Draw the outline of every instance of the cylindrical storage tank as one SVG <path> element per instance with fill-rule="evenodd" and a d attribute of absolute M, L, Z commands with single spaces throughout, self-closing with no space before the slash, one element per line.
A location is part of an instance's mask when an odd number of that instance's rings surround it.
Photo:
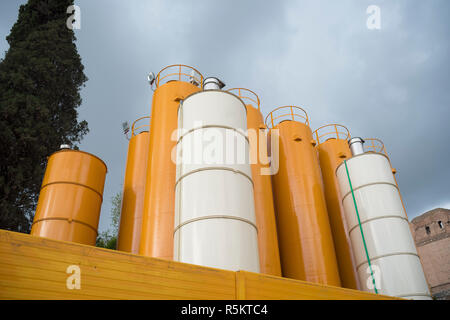
<path fill-rule="evenodd" d="M 383 142 L 379 139 L 375 138 L 364 138 L 364 148 L 365 152 L 376 152 L 381 153 L 387 156 L 389 160 L 391 166 L 391 170 L 394 176 L 394 180 L 398 188 L 398 183 L 396 177 L 397 170 L 393 167 Z M 404 203 L 403 198 L 400 193 L 400 199 L 401 197 L 402 205 L 406 216 L 408 219 L 406 208 Z"/>
<path fill-rule="evenodd" d="M 68 241 L 89 245 L 95 245 L 105 179 L 107 168 L 104 162 L 96 156 L 83 151 L 63 149 L 54 153 L 49 157 L 42 185 L 31 231 L 31 235 L 49 238 L 57 240 Z"/>
<path fill-rule="evenodd" d="M 266 123 L 270 128 L 270 135 L 279 135 L 278 172 L 272 177 L 273 183 L 282 272 L 285 277 L 336 286 L 341 286 L 331 230 L 328 217 L 318 156 L 306 113 L 303 109 L 293 106 L 277 108 L 266 117 Z M 277 155 L 276 150 L 271 149 L 272 162 Z"/>
<path fill-rule="evenodd" d="M 200 90 L 199 85 L 203 82 L 203 77 L 196 69 L 182 65 L 171 65 L 161 70 L 156 77 L 156 89 L 153 96 L 152 115 L 150 126 L 150 138 L 144 197 L 144 206 L 140 246 L 139 253 L 142 255 L 173 260 L 173 239 L 175 192 L 175 175 L 176 167 L 175 162 L 172 158 L 172 152 L 176 148 L 178 123 L 177 112 L 180 101 L 184 99 L 190 94 Z"/>
<path fill-rule="evenodd" d="M 350 239 L 348 233 L 344 211 L 340 200 L 339 187 L 335 173 L 337 168 L 343 160 L 351 158 L 351 153 L 347 141 L 350 137 L 348 129 L 342 125 L 334 124 L 323 126 L 314 131 L 313 135 L 317 143 L 316 149 L 318 150 L 319 157 L 324 186 L 327 210 L 335 248 L 342 287 L 359 290 L 359 279 L 356 270 L 356 266 Z"/>
<path fill-rule="evenodd" d="M 276 225 L 273 199 L 272 186 L 269 164 L 267 153 L 266 127 L 260 109 L 260 102 L 259 98 L 253 91 L 243 88 L 235 88 L 227 90 L 237 95 L 246 103 L 247 113 L 247 124 L 250 149 L 250 159 L 252 176 L 254 187 L 254 200 L 256 221 L 256 225 L 258 229 L 258 242 L 260 265 L 260 273 L 268 274 L 276 276 L 281 276 L 281 268 Z"/>
<path fill-rule="evenodd" d="M 181 130 L 177 147 L 177 166 L 174 245 L 174 260 L 194 264 L 236 271 L 241 270 L 259 272 L 258 242 L 253 198 L 253 185 L 249 160 L 249 148 L 248 139 L 245 133 L 246 123 L 246 111 L 244 103 L 237 96 L 222 90 L 208 90 L 192 94 L 184 100 L 179 109 L 179 126 Z"/>
<path fill-rule="evenodd" d="M 118 237 L 117 250 L 138 254 L 141 234 L 142 222 L 142 217 L 144 202 L 144 195 L 146 180 L 146 175 L 149 146 L 149 121 L 150 117 L 146 116 L 138 119 L 132 124 L 131 137 L 129 141 L 122 199 L 122 204 Z M 136 126 L 138 124 L 142 125 Z"/>
<path fill-rule="evenodd" d="M 408 221 L 404 212 L 398 188 L 396 185 L 388 158 L 384 154 L 370 152 L 354 156 L 340 165 L 337 169 L 337 176 L 350 237 L 354 251 L 358 273 L 362 289 L 366 291 L 410 299 L 430 299 L 430 294 L 410 230 Z"/>

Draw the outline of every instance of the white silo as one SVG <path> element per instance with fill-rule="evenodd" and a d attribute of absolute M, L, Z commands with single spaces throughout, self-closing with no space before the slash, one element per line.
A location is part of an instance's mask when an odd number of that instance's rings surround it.
<path fill-rule="evenodd" d="M 353 157 L 343 162 L 337 169 L 336 173 L 338 180 L 350 237 L 354 251 L 359 278 L 364 291 L 372 292 L 409 299 L 431 299 L 429 290 L 410 229 L 408 220 L 401 201 L 399 190 L 396 184 L 388 158 L 384 154 L 372 152 L 364 152 L 362 145 L 363 140 L 359 138 L 353 138 L 349 142 Z"/>
<path fill-rule="evenodd" d="M 241 99 L 231 93 L 219 89 L 223 86 L 219 79 L 207 78 L 204 83 L 204 91 L 190 95 L 180 104 L 178 118 L 179 135 L 177 145 L 177 172 L 175 194 L 174 260 L 189 263 L 235 271 L 240 270 L 259 272 L 259 262 L 256 224 L 253 197 L 253 185 L 249 160 L 249 145 L 246 133 L 246 108 Z"/>

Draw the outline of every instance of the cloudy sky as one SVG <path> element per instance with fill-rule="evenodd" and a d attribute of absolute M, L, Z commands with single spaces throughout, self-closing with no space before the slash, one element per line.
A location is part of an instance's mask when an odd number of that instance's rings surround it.
<path fill-rule="evenodd" d="M 260 95 L 264 116 L 275 107 L 286 105 L 300 105 L 308 112 L 312 129 L 330 123 L 339 123 L 347 126 L 353 136 L 374 137 L 383 139 L 393 165 L 398 171 L 397 177 L 410 219 L 435 207 L 450 207 L 450 65 L 450 1 L 390 0 L 230 1 L 193 0 L 165 1 L 132 0 L 128 1 L 75 0 L 81 11 L 81 29 L 76 31 L 78 49 L 89 80 L 82 92 L 83 103 L 79 110 L 80 119 L 88 120 L 90 131 L 79 147 L 100 157 L 109 165 L 99 230 L 105 230 L 110 222 L 111 197 L 122 189 L 128 143 L 122 133 L 121 122 L 150 114 L 152 93 L 146 81 L 148 71 L 157 72 L 166 65 L 180 63 L 195 66 L 203 75 L 220 77 L 230 87 L 247 87 Z M 2 56 L 9 47 L 5 39 L 17 17 L 19 6 L 27 1 L 9 0 L 0 2 L 0 51 Z M 369 5 L 377 5 L 381 11 L 381 30 L 369 30 L 366 23 L 369 16 L 366 12 Z"/>

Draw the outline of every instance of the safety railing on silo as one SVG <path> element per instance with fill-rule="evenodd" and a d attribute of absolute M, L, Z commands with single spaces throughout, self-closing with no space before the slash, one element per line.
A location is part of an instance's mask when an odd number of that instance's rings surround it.
<path fill-rule="evenodd" d="M 260 112 L 260 100 L 257 94 L 251 90 L 250 90 L 246 88 L 231 88 L 226 91 L 231 92 L 235 94 L 244 101 L 244 103 L 248 102 L 256 107 Z"/>
<path fill-rule="evenodd" d="M 375 138 L 364 138 L 364 147 L 365 151 L 381 153 L 386 154 L 384 155 L 388 156 L 383 142 L 379 139 Z"/>
<path fill-rule="evenodd" d="M 172 81 L 183 81 L 191 83 L 199 87 L 202 85 L 204 79 L 202 74 L 198 70 L 193 67 L 187 65 L 179 64 L 173 64 L 175 65 L 170 65 L 160 70 L 156 77 L 155 82 L 156 88 L 165 83 Z"/>
<path fill-rule="evenodd" d="M 350 138 L 350 133 L 348 129 L 344 126 L 339 124 L 329 124 L 321 127 L 320 127 L 313 132 L 313 136 L 315 139 L 318 145 L 330 139 L 347 140 Z"/>
<path fill-rule="evenodd" d="M 296 106 L 283 106 L 275 109 L 266 116 L 265 121 L 267 127 L 273 128 L 274 126 L 283 121 L 289 120 L 296 121 L 304 123 L 309 126 L 309 121 L 308 116 L 305 110 L 300 107 Z"/>
<path fill-rule="evenodd" d="M 150 121 L 151 117 L 149 116 L 144 116 L 135 120 L 132 125 L 131 132 L 131 136 L 133 137 L 140 133 L 147 131 L 149 132 L 150 128 Z M 143 122 L 142 120 L 144 119 L 148 119 L 149 120 L 145 123 L 141 123 Z M 139 126 L 138 124 L 139 121 Z"/>

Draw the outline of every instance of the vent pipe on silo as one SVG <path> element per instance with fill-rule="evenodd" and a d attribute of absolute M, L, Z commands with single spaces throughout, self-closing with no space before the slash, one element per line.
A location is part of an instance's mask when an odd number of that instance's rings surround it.
<path fill-rule="evenodd" d="M 362 138 L 358 137 L 353 137 L 355 138 L 351 138 L 348 142 L 352 156 L 355 156 L 361 154 L 365 153 L 363 145 L 365 141 Z"/>
<path fill-rule="evenodd" d="M 203 83 L 203 90 L 221 90 L 225 85 L 221 80 L 215 77 L 206 77 Z"/>

